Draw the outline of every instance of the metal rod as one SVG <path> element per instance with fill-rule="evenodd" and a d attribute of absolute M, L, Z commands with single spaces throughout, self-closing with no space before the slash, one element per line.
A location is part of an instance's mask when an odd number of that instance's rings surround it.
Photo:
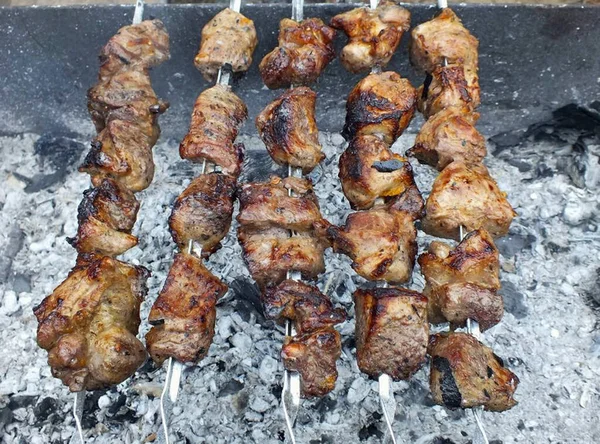
<path fill-rule="evenodd" d="M 372 9 L 376 9 L 378 5 L 378 0 L 370 0 L 370 8 Z"/>
<path fill-rule="evenodd" d="M 297 22 L 299 22 L 303 20 L 303 14 L 304 0 L 292 0 L 292 19 Z"/>
<path fill-rule="evenodd" d="M 446 0 L 437 0 L 437 4 L 438 8 L 443 9 L 448 7 L 448 1 Z"/>
<path fill-rule="evenodd" d="M 396 444 L 396 440 L 393 428 L 393 422 L 397 406 L 394 395 L 392 384 L 392 380 L 390 376 L 386 374 L 379 375 L 378 381 L 379 397 L 381 406 L 387 427 L 387 433 L 390 437 L 393 444 Z"/>
<path fill-rule="evenodd" d="M 134 24 L 138 24 L 142 22 L 144 9 L 144 1 L 142 0 L 136 0 L 135 9 L 133 18 L 132 23 Z"/>
<path fill-rule="evenodd" d="M 85 390 L 74 393 L 73 413 L 78 437 L 81 443 L 84 444 L 85 442 L 83 434 L 82 423 L 82 418 L 83 414 L 86 391 Z M 75 438 L 71 440 L 72 443 Z"/>

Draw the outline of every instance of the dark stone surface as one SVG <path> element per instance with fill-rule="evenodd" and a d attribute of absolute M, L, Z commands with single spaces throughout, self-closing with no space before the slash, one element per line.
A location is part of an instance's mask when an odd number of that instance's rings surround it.
<path fill-rule="evenodd" d="M 242 278 L 237 278 L 229 284 L 230 289 L 233 291 L 236 302 L 236 308 L 243 320 L 248 321 L 252 312 L 255 314 L 259 323 L 264 324 L 266 321 L 262 309 L 262 305 L 260 301 L 260 293 L 258 288 L 254 283 Z"/>

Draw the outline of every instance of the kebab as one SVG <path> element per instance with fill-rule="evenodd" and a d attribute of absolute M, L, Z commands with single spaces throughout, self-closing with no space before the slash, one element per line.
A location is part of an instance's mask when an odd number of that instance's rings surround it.
<path fill-rule="evenodd" d="M 78 251 L 77 263 L 64 281 L 34 309 L 38 322 L 37 340 L 39 346 L 48 351 L 48 362 L 54 375 L 75 392 L 74 415 L 79 437 L 84 442 L 81 420 L 86 390 L 103 389 L 122 382 L 132 375 L 146 360 L 146 351 L 136 336 L 140 322 L 139 308 L 147 292 L 146 281 L 150 272 L 145 268 L 120 261 L 115 258 L 137 244 L 137 237 L 131 234 L 140 205 L 134 193 L 145 189 L 152 180 L 154 168 L 152 149 L 160 133 L 156 117 L 167 109 L 168 104 L 159 100 L 151 87 L 148 71 L 169 58 L 169 37 L 161 20 L 141 21 L 143 2 L 137 4 L 134 25 L 122 27 L 101 50 L 98 83 L 88 91 L 88 108 L 98 133 L 80 169 L 91 176 L 92 188 L 86 191 L 78 209 L 78 228 L 76 236 L 68 241 Z"/>
<path fill-rule="evenodd" d="M 479 341 L 481 331 L 499 323 L 503 314 L 503 302 L 499 293 L 499 255 L 492 238 L 506 235 L 515 212 L 481 161 L 486 155 L 485 140 L 474 127 L 478 114 L 474 111 L 479 102 L 477 39 L 471 35 L 451 9 L 440 4 L 443 8 L 438 16 L 414 29 L 410 55 L 414 65 L 428 73 L 425 84 L 421 87 L 419 108 L 427 119 L 409 154 L 441 171 L 434 183 L 426 204 L 426 214 L 421 225 L 424 231 L 435 236 L 457 239 L 461 242 L 454 248 L 442 242 L 432 242 L 428 251 L 418 258 L 426 281 L 425 294 L 429 297 L 428 318 L 434 324 L 449 322 L 452 331 L 432 336 L 428 349 L 431 359 L 430 385 L 434 401 L 449 408 L 472 408 L 482 441 L 488 443 L 481 419 L 481 410 L 504 411 L 517 404 L 513 397 L 519 380 L 490 349 Z M 467 333 L 453 332 L 457 327 L 466 327 Z"/>
<path fill-rule="evenodd" d="M 203 28 L 201 45 L 194 63 L 207 80 L 217 80 L 217 84 L 201 93 L 195 102 L 189 130 L 180 145 L 180 157 L 200 165 L 200 173 L 175 200 L 169 220 L 170 231 L 178 249 L 164 285 L 153 305 L 149 315 L 149 321 L 152 327 L 146 336 L 147 349 L 152 359 L 159 366 L 168 360 L 164 389 L 161 398 L 161 412 L 165 442 L 169 443 L 167 401 L 176 402 L 183 366 L 196 364 L 207 355 L 214 336 L 217 302 L 228 290 L 227 286 L 207 269 L 203 261 L 220 248 L 220 243 L 230 230 L 237 181 L 244 155 L 244 145 L 234 143 L 240 127 L 247 117 L 247 109 L 243 101 L 232 92 L 229 83 L 230 74 L 248 69 L 257 43 L 256 31 L 253 22 L 239 13 L 240 2 L 235 2 L 214 17 Z"/>
<path fill-rule="evenodd" d="M 371 68 L 371 73 L 357 84 L 348 96 L 346 121 L 342 134 L 350 143 L 340 158 L 339 173 L 343 191 L 352 208 L 358 211 L 349 215 L 344 226 L 330 228 L 334 250 L 350 256 L 354 270 L 368 281 L 384 281 L 383 286 L 355 291 L 357 363 L 361 371 L 379 381 L 379 397 L 391 442 L 396 442 L 392 425 L 396 408 L 391 381 L 409 379 L 424 363 L 428 341 L 427 298 L 422 294 L 401 288 L 387 286 L 406 283 L 411 277 L 417 252 L 415 221 L 421 217 L 424 203 L 414 180 L 412 168 L 407 159 L 391 151 L 390 147 L 402 134 L 414 116 L 418 96 L 410 82 L 394 72 L 381 72 L 392 56 L 403 34 L 410 26 L 410 13 L 392 1 L 385 0 L 381 3 L 371 2 L 371 8 L 359 8 L 333 17 L 331 24 L 345 31 L 350 40 L 342 52 L 342 62 L 349 71 L 356 72 Z"/>
<path fill-rule="evenodd" d="M 303 2 L 293 1 L 292 19 L 281 20 L 278 46 L 263 58 L 259 66 L 262 78 L 269 88 L 292 87 L 267 106 L 255 120 L 259 134 L 273 160 L 278 164 L 288 166 L 288 178 L 273 177 L 267 183 L 248 183 L 241 186 L 239 192 L 240 207 L 238 236 L 249 271 L 261 290 L 261 298 L 266 316 L 285 326 L 285 339 L 281 354 L 285 368 L 282 396 L 282 405 L 290 441 L 296 443 L 293 428 L 301 397 L 322 397 L 334 389 L 337 378 L 336 360 L 341 356 L 341 338 L 333 326 L 345 320 L 345 311 L 335 308 L 327 296 L 315 286 L 305 283 L 301 279 L 313 280 L 324 271 L 323 252 L 329 245 L 327 234 L 328 223 L 321 215 L 317 199 L 310 180 L 301 177 L 314 169 L 324 157 L 318 138 L 315 116 L 316 93 L 307 86 L 315 81 L 334 55 L 332 41 L 335 31 L 317 18 L 303 19 Z"/>

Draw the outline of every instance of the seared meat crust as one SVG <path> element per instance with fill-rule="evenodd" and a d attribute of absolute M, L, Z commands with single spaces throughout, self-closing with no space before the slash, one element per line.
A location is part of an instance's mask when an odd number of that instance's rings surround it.
<path fill-rule="evenodd" d="M 492 350 L 481 343 L 470 334 L 454 332 L 434 335 L 430 339 L 428 352 L 431 357 L 430 387 L 435 403 L 452 409 L 482 406 L 489 411 L 505 411 L 515 406 L 518 402 L 512 398 L 519 382 L 518 377 L 504 366 L 502 359 L 495 355 Z"/>
<path fill-rule="evenodd" d="M 374 289 L 357 290 L 354 295 L 356 318 L 356 344 L 358 365 L 361 371 L 374 378 L 386 373 L 395 380 L 408 379 L 421 367 L 425 360 L 429 335 L 429 325 L 427 321 L 427 298 L 418 292 L 399 288 L 372 288 Z"/>
<path fill-rule="evenodd" d="M 287 91 L 265 108 L 256 118 L 256 124 L 260 136 L 273 160 L 280 165 L 290 165 L 294 167 L 302 168 L 304 174 L 310 173 L 319 163 L 325 157 L 318 139 L 318 131 L 315 118 L 315 111 L 316 93 L 307 87 L 298 87 Z"/>

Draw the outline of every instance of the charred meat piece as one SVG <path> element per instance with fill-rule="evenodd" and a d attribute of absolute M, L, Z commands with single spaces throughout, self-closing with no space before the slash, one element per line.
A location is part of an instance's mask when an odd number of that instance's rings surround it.
<path fill-rule="evenodd" d="M 391 283 L 399 283 L 406 282 L 411 276 L 417 251 L 415 220 L 419 218 L 422 212 L 423 202 L 421 195 L 416 187 L 412 187 L 385 205 L 378 205 L 369 210 L 356 212 L 349 215 L 343 227 L 330 227 L 328 232 L 332 239 L 334 251 L 348 255 L 353 261 L 352 267 L 361 276 L 370 280 L 384 280 Z"/>
<path fill-rule="evenodd" d="M 444 65 L 445 61 L 451 65 L 457 64 L 468 67 L 476 72 L 478 64 L 478 41 L 463 25 L 461 21 L 450 8 L 445 8 L 433 19 L 417 26 L 411 31 L 410 58 L 412 63 L 419 69 L 431 74 L 436 67 Z"/>
<path fill-rule="evenodd" d="M 340 158 L 339 169 L 339 176 L 344 194 L 350 202 L 353 209 L 366 209 L 371 208 L 378 198 L 387 198 L 399 195 L 408 188 L 415 185 L 412 168 L 407 159 L 391 151 L 386 143 L 377 137 L 370 135 L 363 135 L 353 139 Z"/>
<path fill-rule="evenodd" d="M 145 347 L 136 337 L 140 322 L 139 311 L 140 305 L 147 291 L 146 282 L 149 273 L 144 267 L 135 267 L 108 257 L 79 262 L 62 283 L 33 310 L 38 321 L 37 340 L 39 346 L 48 351 L 48 362 L 54 376 L 60 379 L 72 391 L 93 390 L 103 388 L 120 383 L 133 374 L 146 359 Z"/>
<path fill-rule="evenodd" d="M 338 376 L 336 362 L 341 355 L 341 341 L 340 334 L 330 326 L 321 329 L 291 337 L 286 337 L 282 350 L 282 357 L 285 368 L 290 371 L 296 371 L 300 373 L 301 387 L 301 394 L 303 398 L 321 397 L 333 390 Z"/>
<path fill-rule="evenodd" d="M 251 65 L 253 53 L 258 43 L 254 22 L 238 12 L 226 8 L 220 12 L 205 25 L 202 31 L 201 45 L 198 53 L 195 58 L 194 63 L 196 67 L 207 81 L 214 82 L 220 69 L 226 64 L 230 65 L 233 72 L 246 72 Z"/>
<path fill-rule="evenodd" d="M 318 140 L 318 131 L 315 118 L 315 111 L 316 93 L 307 87 L 299 87 L 287 91 L 269 105 L 257 116 L 256 125 L 260 136 L 273 160 L 280 165 L 288 165 L 295 167 L 302 168 L 304 175 L 310 172 L 325 158 Z"/>
<path fill-rule="evenodd" d="M 206 356 L 214 335 L 216 312 L 216 303 L 227 291 L 227 286 L 208 271 L 199 258 L 185 253 L 177 253 L 164 286 L 151 309 L 148 320 L 153 326 L 146 336 L 146 340 L 148 351 L 153 360 L 159 365 L 168 358 L 174 358 L 180 362 L 190 362 L 197 363 Z"/>
<path fill-rule="evenodd" d="M 439 174 L 434 183 L 426 204 L 426 214 L 422 221 L 422 227 L 425 232 L 431 235 L 459 240 L 459 229 L 462 225 L 467 231 L 471 231 L 482 228 L 486 230 L 494 237 L 499 237 L 507 234 L 513 218 L 516 214 L 507 200 L 505 193 L 501 192 L 496 183 L 482 164 L 466 164 L 462 162 L 454 162 L 449 165 Z"/>
<path fill-rule="evenodd" d="M 342 63 L 347 70 L 354 73 L 369 70 L 375 66 L 382 67 L 386 66 L 398 46 L 403 35 L 410 27 L 410 12 L 398 5 L 392 0 L 382 0 L 374 10 L 366 7 L 357 8 L 335 16 L 331 21 L 331 26 L 344 31 L 349 38 L 349 42 L 343 49 L 340 57 Z"/>
<path fill-rule="evenodd" d="M 187 247 L 190 241 L 194 241 L 202 247 L 202 255 L 207 257 L 219 248 L 221 240 L 226 236 L 230 228 L 233 209 L 234 195 L 236 191 L 236 181 L 233 177 L 217 173 L 203 174 L 193 180 L 190 184 L 175 200 L 169 222 L 170 230 L 174 240 L 182 251 Z"/>
<path fill-rule="evenodd" d="M 288 279 L 275 286 L 267 288 L 262 296 L 263 307 L 267 318 L 283 323 L 287 320 L 293 321 L 296 330 L 299 334 L 335 325 L 345 321 L 346 317 L 344 309 L 335 308 L 328 297 L 322 293 L 318 288 L 299 281 Z"/>
<path fill-rule="evenodd" d="M 139 204 L 133 193 L 126 188 L 119 186 L 117 182 L 105 178 L 97 188 L 90 188 L 84 192 L 84 197 L 78 208 L 78 221 L 79 225 L 76 237 L 67 240 L 80 254 L 88 254 L 92 253 L 114 257 L 123 253 L 137 244 L 137 238 L 130 233 L 135 222 Z"/>
<path fill-rule="evenodd" d="M 320 212 L 317 198 L 313 191 L 312 184 L 309 180 L 303 178 L 289 177 L 283 179 L 273 176 L 269 182 L 248 183 L 241 186 L 238 195 L 240 203 L 240 211 L 238 217 L 238 221 L 242 226 L 257 229 L 275 227 L 301 231 L 311 230 L 323 220 Z"/>
<path fill-rule="evenodd" d="M 429 299 L 428 313 L 430 322 L 434 324 L 449 322 L 456 327 L 464 327 L 468 318 L 477 321 L 483 332 L 501 321 L 504 310 L 502 296 L 496 292 L 500 289 L 499 272 L 499 254 L 490 235 L 484 230 L 477 230 L 468 234 L 459 245 L 452 249 L 447 244 L 440 242 L 432 242 L 428 251 L 420 256 L 418 260 L 426 280 L 424 293 Z"/>
<path fill-rule="evenodd" d="M 416 91 L 407 79 L 402 78 L 399 74 L 393 72 L 371 73 L 359 82 L 350 93 L 346 105 L 347 112 L 345 125 L 342 134 L 348 141 L 360 135 L 375 135 L 379 137 L 386 143 L 390 145 L 403 133 L 413 117 L 416 105 Z"/>
<path fill-rule="evenodd" d="M 239 176 L 243 159 L 243 144 L 234 144 L 239 128 L 247 117 L 247 108 L 243 101 L 226 87 L 221 85 L 216 85 L 200 93 L 195 103 L 189 130 L 180 146 L 180 157 L 196 162 L 208 161 L 220 166 L 226 175 Z"/>
<path fill-rule="evenodd" d="M 437 113 L 424 123 L 415 141 L 415 145 L 406 154 L 416 157 L 421 162 L 434 167 L 440 171 L 454 161 L 460 161 L 468 163 L 481 163 L 487 154 L 486 143 L 485 139 L 474 126 L 479 117 L 478 113 L 470 112 L 470 108 L 450 107 Z"/>
<path fill-rule="evenodd" d="M 429 335 L 429 325 L 427 319 L 427 298 L 418 292 L 399 288 L 374 288 L 366 290 L 359 289 L 354 294 L 356 317 L 356 344 L 358 365 L 361 371 L 374 378 L 386 373 L 395 380 L 406 380 L 421 367 L 425 360 Z"/>
<path fill-rule="evenodd" d="M 480 90 L 477 70 L 470 67 L 466 67 L 462 65 L 437 66 L 427 78 L 425 84 L 420 87 L 418 91 L 418 102 L 417 106 L 420 111 L 427 119 L 446 108 L 453 106 L 470 108 L 473 111 L 480 103 Z"/>
<path fill-rule="evenodd" d="M 430 386 L 434 402 L 452 409 L 482 406 L 489 411 L 505 411 L 515 406 L 518 402 L 512 398 L 519 382 L 518 377 L 505 367 L 502 359 L 495 355 L 492 350 L 481 343 L 470 334 L 454 332 L 438 334 L 431 337 L 429 342 L 428 353 L 431 357 Z"/>
<path fill-rule="evenodd" d="M 99 75 L 100 80 L 110 77 L 120 70 L 127 70 L 139 67 L 145 69 L 158 65 L 169 59 L 169 36 L 163 23 L 157 19 L 144 21 L 140 23 L 123 27 L 113 36 L 103 48 L 100 54 L 101 65 Z"/>
<path fill-rule="evenodd" d="M 264 57 L 259 66 L 260 72 L 264 83 L 269 89 L 287 88 L 291 86 L 309 85 L 315 81 L 327 65 L 335 56 L 333 41 L 335 30 L 326 25 L 319 18 L 311 18 L 298 22 L 285 17 L 280 23 L 280 30 L 278 40 L 278 46 Z"/>

